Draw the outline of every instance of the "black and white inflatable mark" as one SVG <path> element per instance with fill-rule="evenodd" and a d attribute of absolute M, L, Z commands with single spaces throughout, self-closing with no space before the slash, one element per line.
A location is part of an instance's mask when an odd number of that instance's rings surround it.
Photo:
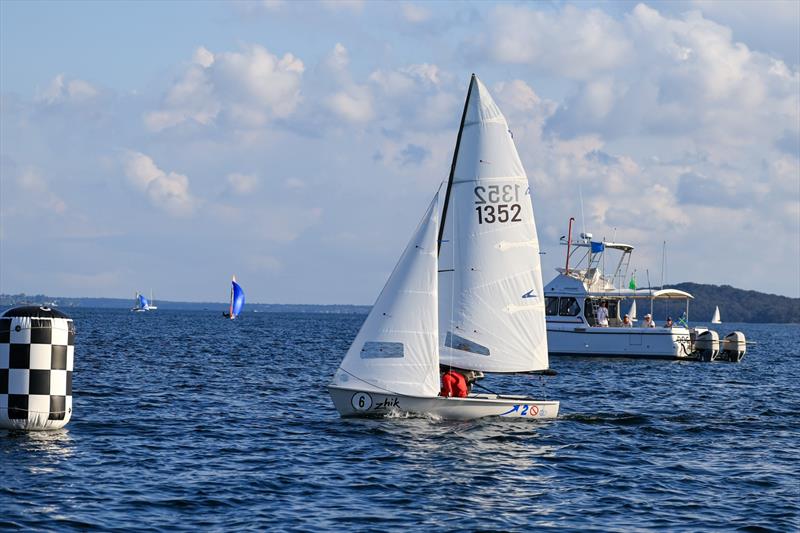
<path fill-rule="evenodd" d="M 74 357 L 74 323 L 64 312 L 44 307 L 28 306 L 9 309 L 0 318 L 0 428 L 34 430 L 60 429 L 69 422 L 72 412 L 72 376 Z"/>

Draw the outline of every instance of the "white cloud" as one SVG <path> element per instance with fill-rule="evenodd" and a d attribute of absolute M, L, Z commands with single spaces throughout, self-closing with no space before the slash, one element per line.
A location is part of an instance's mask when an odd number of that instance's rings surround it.
<path fill-rule="evenodd" d="M 34 168 L 27 168 L 18 175 L 18 182 L 21 187 L 31 195 L 31 200 L 34 205 L 58 214 L 62 214 L 66 211 L 67 207 L 66 203 L 56 194 L 51 190 L 50 186 L 41 174 L 39 170 Z"/>
<path fill-rule="evenodd" d="M 403 16 L 406 21 L 415 24 L 422 23 L 431 19 L 432 13 L 427 9 L 419 5 L 411 3 L 404 3 L 401 7 Z"/>
<path fill-rule="evenodd" d="M 367 87 L 354 85 L 332 95 L 327 100 L 327 104 L 330 110 L 334 112 L 339 117 L 347 121 L 356 123 L 369 121 L 374 115 L 371 93 Z"/>
<path fill-rule="evenodd" d="M 258 180 L 256 176 L 251 174 L 232 173 L 226 176 L 226 179 L 231 189 L 237 194 L 247 194 L 252 192 L 258 187 Z"/>
<path fill-rule="evenodd" d="M 66 79 L 65 74 L 59 74 L 53 79 L 48 87 L 39 93 L 38 100 L 51 105 L 64 102 L 78 103 L 90 100 L 98 95 L 99 91 L 89 83 L 83 80 L 77 79 Z"/>
<path fill-rule="evenodd" d="M 188 65 L 182 75 L 168 90 L 160 109 L 146 113 L 144 119 L 149 129 L 159 131 L 191 121 L 201 125 L 208 125 L 222 117 L 238 126 L 258 128 L 274 119 L 288 117 L 294 112 L 301 99 L 300 85 L 304 69 L 303 62 L 289 52 L 280 58 L 259 45 L 244 45 L 241 52 L 223 52 L 215 54 L 203 47 L 196 49 L 192 63 Z"/>
<path fill-rule="evenodd" d="M 526 64 L 554 71 L 563 76 L 575 79 L 590 79 L 598 74 L 622 66 L 634 53 L 630 41 L 626 38 L 619 22 L 598 9 L 584 10 L 568 5 L 559 11 L 542 11 L 521 6 L 497 6 L 491 14 L 489 20 L 488 54 L 495 61 Z"/>
<path fill-rule="evenodd" d="M 146 195 L 152 204 L 175 216 L 184 216 L 192 213 L 198 202 L 192 195 L 189 189 L 189 181 L 188 176 L 174 172 L 167 173 L 159 168 L 151 158 L 139 152 L 127 152 L 123 159 L 124 171 L 130 182 Z"/>

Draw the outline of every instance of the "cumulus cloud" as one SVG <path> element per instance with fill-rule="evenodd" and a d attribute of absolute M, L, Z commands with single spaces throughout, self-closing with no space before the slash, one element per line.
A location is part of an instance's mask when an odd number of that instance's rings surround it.
<path fill-rule="evenodd" d="M 413 24 L 423 23 L 431 19 L 432 13 L 426 8 L 416 4 L 410 3 L 404 3 L 401 7 L 402 14 L 405 20 Z"/>
<path fill-rule="evenodd" d="M 362 122 L 369 121 L 374 115 L 371 93 L 368 88 L 363 86 L 353 85 L 330 96 L 327 100 L 327 104 L 330 110 L 343 119 L 350 122 Z"/>
<path fill-rule="evenodd" d="M 147 196 L 151 203 L 155 206 L 174 216 L 185 216 L 192 213 L 198 202 L 192 195 L 189 189 L 189 181 L 188 176 L 174 172 L 167 173 L 159 168 L 151 158 L 143 153 L 131 151 L 125 154 L 123 162 L 125 174 L 133 185 Z"/>
<path fill-rule="evenodd" d="M 146 113 L 143 120 L 150 130 L 159 131 L 191 121 L 201 125 L 207 125 L 219 119 L 228 120 L 239 127 L 260 127 L 272 120 L 291 116 L 301 99 L 301 81 L 304 70 L 303 62 L 290 53 L 286 53 L 280 58 L 259 45 L 244 45 L 241 51 L 214 53 L 203 47 L 197 49 L 191 62 L 168 90 L 159 109 Z"/>
<path fill-rule="evenodd" d="M 486 46 L 489 57 L 495 61 L 526 64 L 550 70 L 573 79 L 590 79 L 600 73 L 622 66 L 633 54 L 633 47 L 622 31 L 621 24 L 607 14 L 597 9 L 585 10 L 569 5 L 558 11 L 542 11 L 522 6 L 510 6 L 504 5 L 496 8 L 491 14 L 489 21 L 489 34 Z"/>
<path fill-rule="evenodd" d="M 50 186 L 38 169 L 30 167 L 23 170 L 18 177 L 18 182 L 21 187 L 30 194 L 31 203 L 39 207 L 61 215 L 66 211 L 67 207 L 66 203 L 56 194 L 52 191 Z"/>
<path fill-rule="evenodd" d="M 100 92 L 96 88 L 86 81 L 78 79 L 67 79 L 64 74 L 58 74 L 51 82 L 48 87 L 39 93 L 38 100 L 47 104 L 56 104 L 66 102 L 79 103 L 88 101 L 97 96 Z"/>
<path fill-rule="evenodd" d="M 234 193 L 242 195 L 253 192 L 258 187 L 258 178 L 252 174 L 233 173 L 226 176 L 226 179 L 230 188 Z"/>

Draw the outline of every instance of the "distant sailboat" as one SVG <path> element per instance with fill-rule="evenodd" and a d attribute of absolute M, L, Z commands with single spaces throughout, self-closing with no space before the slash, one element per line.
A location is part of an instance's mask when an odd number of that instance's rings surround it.
<path fill-rule="evenodd" d="M 130 311 L 137 312 L 142 312 L 150 310 L 151 308 L 147 299 L 143 294 L 136 292 L 135 300 L 134 302 L 134 306 Z"/>
<path fill-rule="evenodd" d="M 230 297 L 230 304 L 228 312 L 223 313 L 224 316 L 234 320 L 240 314 L 245 303 L 245 294 L 243 290 L 236 280 L 235 276 L 233 276 Z"/>
<path fill-rule="evenodd" d="M 721 324 L 720 312 L 718 306 L 716 306 L 715 309 L 711 322 L 713 324 Z"/>
<path fill-rule="evenodd" d="M 150 291 L 150 300 L 148 306 L 148 310 L 156 310 L 158 309 L 155 303 L 152 288 Z"/>
<path fill-rule="evenodd" d="M 631 322 L 636 322 L 637 320 L 637 313 L 636 302 L 634 299 L 628 313 Z"/>

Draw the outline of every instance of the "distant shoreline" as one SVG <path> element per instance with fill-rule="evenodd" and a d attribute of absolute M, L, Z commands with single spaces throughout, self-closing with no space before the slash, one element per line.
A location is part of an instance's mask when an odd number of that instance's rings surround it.
<path fill-rule="evenodd" d="M 710 322 L 715 306 L 720 308 L 723 323 L 800 324 L 800 299 L 748 290 L 739 289 L 726 285 L 718 285 L 684 282 L 669 286 L 688 292 L 694 296 L 689 306 L 689 318 L 692 323 Z M 133 305 L 133 298 L 55 297 L 41 294 L 30 295 L 24 294 L 0 294 L 0 309 L 21 305 L 54 305 L 65 311 L 72 308 L 91 308 L 130 309 Z M 372 305 L 344 304 L 298 304 L 252 303 L 247 302 L 244 312 L 255 312 L 274 313 L 278 312 L 299 313 L 347 314 L 367 314 Z M 228 302 L 187 302 L 163 300 L 155 300 L 159 310 L 195 310 L 222 311 L 228 308 Z M 683 305 L 665 308 L 660 305 L 653 310 L 657 321 L 665 319 L 667 314 L 672 314 L 674 319 L 682 313 Z"/>
<path fill-rule="evenodd" d="M 74 298 L 19 294 L 15 295 L 0 294 L 0 309 L 24 305 L 45 305 L 54 306 L 65 311 L 76 308 L 129 309 L 133 306 L 133 299 L 78 297 Z M 285 312 L 339 314 L 366 314 L 371 309 L 371 305 L 340 304 L 285 304 L 263 303 L 247 303 L 245 312 Z M 227 309 L 229 302 L 187 302 L 163 300 L 156 300 L 155 304 L 159 310 L 211 310 L 215 311 Z"/>

